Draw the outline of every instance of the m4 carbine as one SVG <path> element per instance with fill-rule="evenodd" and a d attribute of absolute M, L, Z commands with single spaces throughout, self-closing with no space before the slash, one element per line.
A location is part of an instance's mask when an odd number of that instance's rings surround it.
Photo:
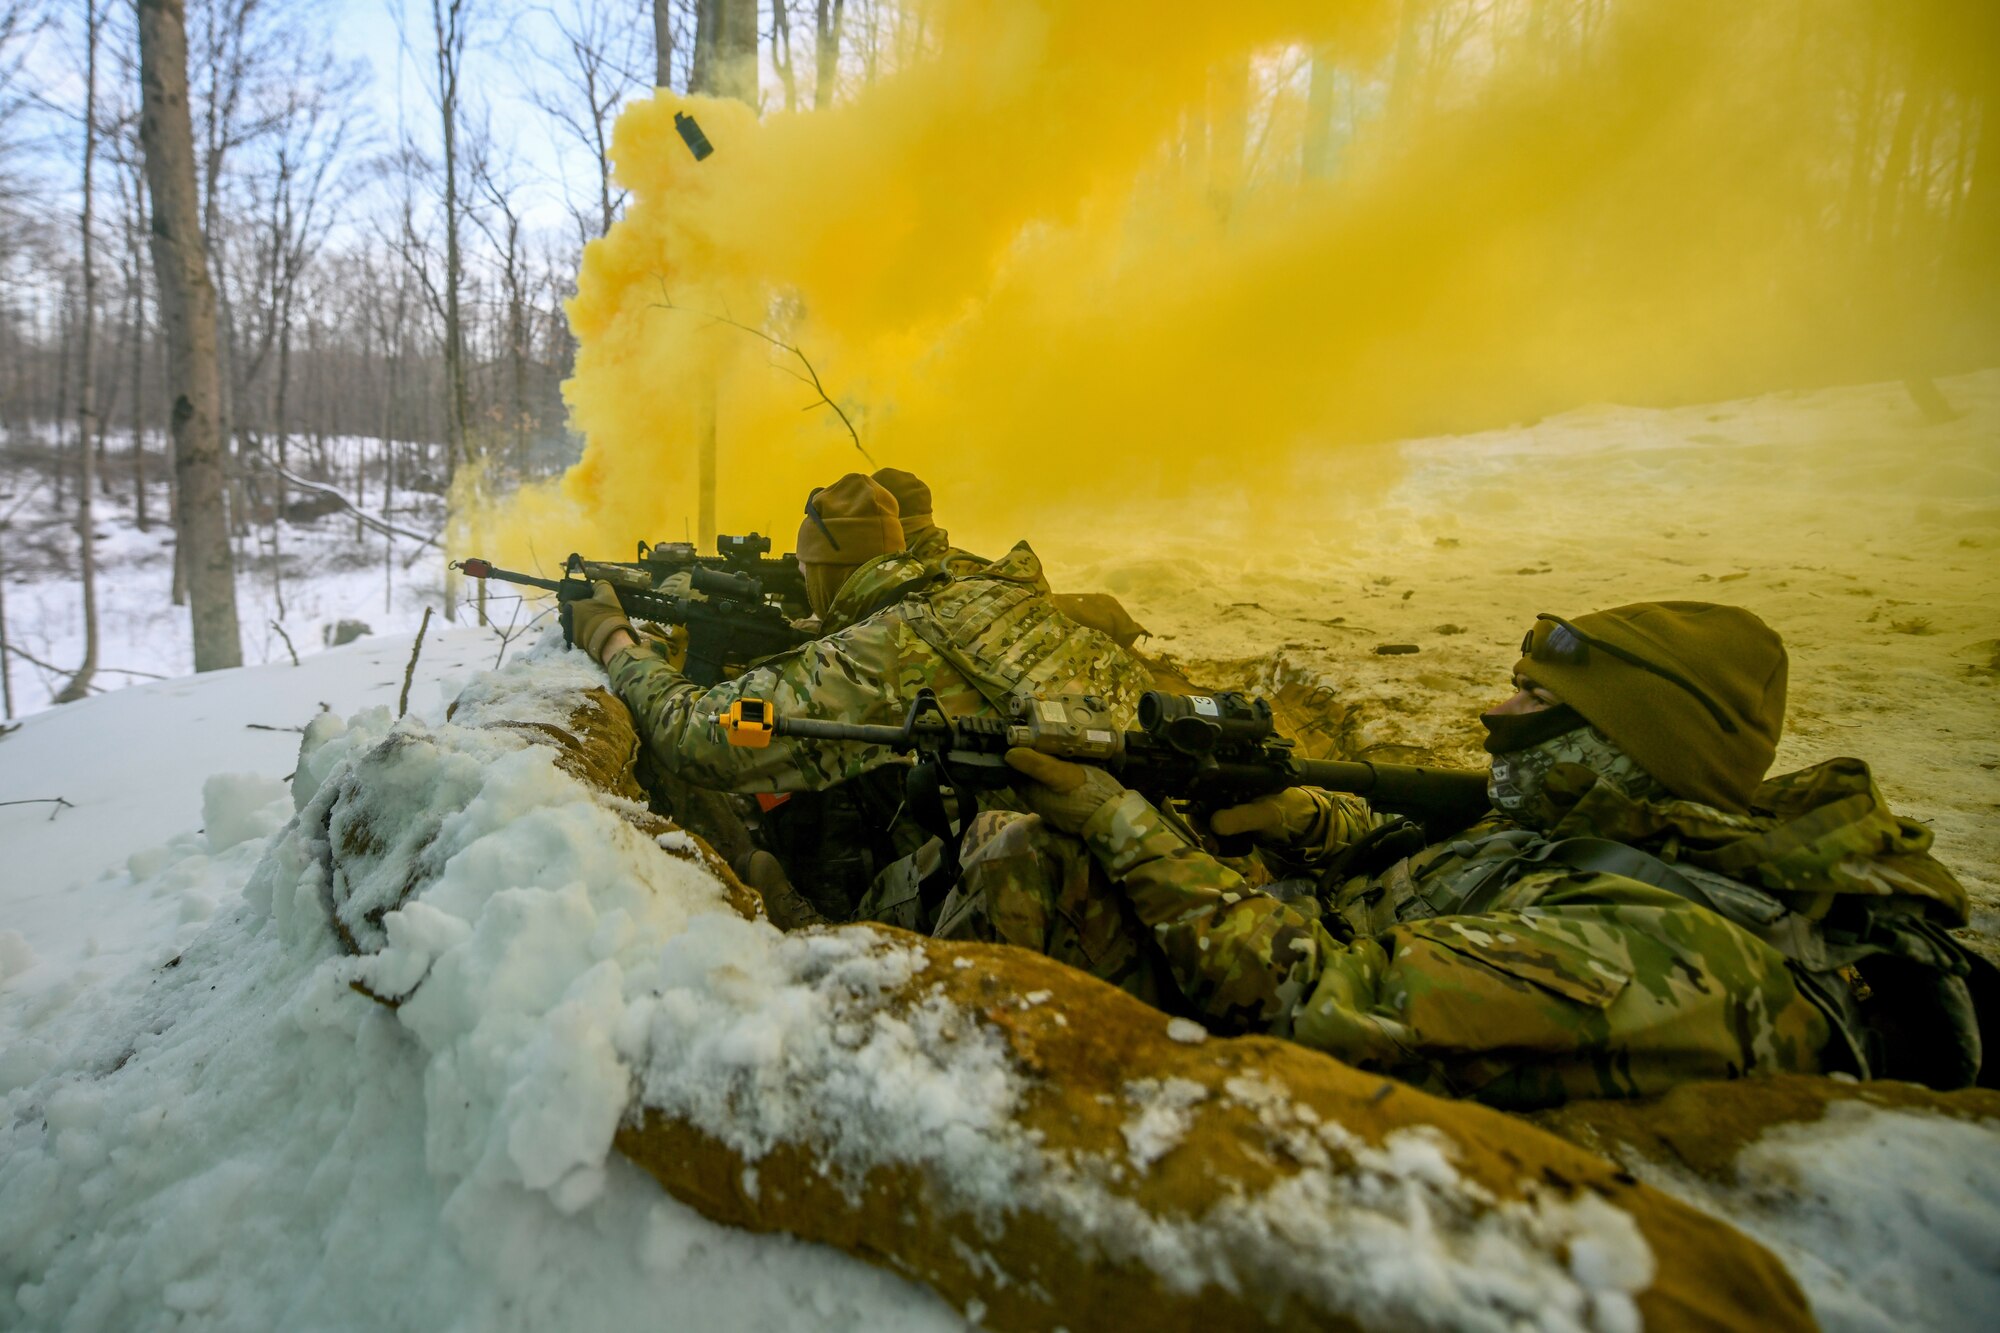
<path fill-rule="evenodd" d="M 701 554 L 688 542 L 637 543 L 637 558 L 630 562 L 580 560 L 573 554 L 569 563 L 590 580 L 603 579 L 621 588 L 627 585 L 609 571 L 621 570 L 643 574 L 652 590 L 659 591 L 676 575 L 705 570 L 749 578 L 757 584 L 762 600 L 770 601 L 795 620 L 810 615 L 803 574 L 795 555 L 772 556 L 772 539 L 754 532 L 744 535 L 718 535 L 716 555 Z"/>
<path fill-rule="evenodd" d="M 691 563 L 662 562 L 657 571 L 645 562 L 591 562 L 574 553 L 566 560 L 563 579 L 555 580 L 504 569 L 476 556 L 453 564 L 471 577 L 504 581 L 556 593 L 566 642 L 572 640 L 568 604 L 593 597 L 595 581 L 610 583 L 628 617 L 687 629 L 687 648 L 683 674 L 699 685 L 710 686 L 761 658 L 784 652 L 811 640 L 812 635 L 795 627 L 786 615 L 787 593 L 767 589 L 756 574 L 727 566 L 729 557 L 689 556 Z M 679 574 L 686 574 L 688 592 L 664 591 L 659 585 Z M 719 541 L 761 541 L 768 551 L 769 541 L 752 534 L 749 539 L 723 538 Z M 757 559 L 758 566 L 782 562 Z"/>
<path fill-rule="evenodd" d="M 1070 761 L 1102 766 L 1157 804 L 1175 803 L 1202 815 L 1299 785 L 1364 796 L 1374 809 L 1419 819 L 1434 836 L 1468 826 L 1489 809 L 1484 771 L 1297 758 L 1291 740 L 1277 736 L 1269 702 L 1243 694 L 1185 695 L 1153 690 L 1140 698 L 1138 730 L 1120 730 L 1100 698 L 1075 693 L 1015 697 L 1008 716 L 949 717 L 928 688 L 919 691 L 901 726 L 865 725 L 778 716 L 769 700 L 738 700 L 717 720 L 731 744 L 755 748 L 769 745 L 774 735 L 881 746 L 916 759 L 907 780 L 909 807 L 918 821 L 943 838 L 950 857 L 959 825 L 945 806 L 949 797 L 964 811 L 966 794 L 1008 786 L 1026 780 L 1004 762 L 1007 749 L 1024 747 Z"/>

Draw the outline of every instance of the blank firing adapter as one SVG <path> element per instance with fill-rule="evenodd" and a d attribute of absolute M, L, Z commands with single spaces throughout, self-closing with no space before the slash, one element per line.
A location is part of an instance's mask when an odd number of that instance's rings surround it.
<path fill-rule="evenodd" d="M 766 748 L 770 746 L 776 725 L 775 711 L 771 702 L 763 699 L 745 698 L 733 702 L 720 718 L 719 724 L 729 745 L 741 748 Z"/>

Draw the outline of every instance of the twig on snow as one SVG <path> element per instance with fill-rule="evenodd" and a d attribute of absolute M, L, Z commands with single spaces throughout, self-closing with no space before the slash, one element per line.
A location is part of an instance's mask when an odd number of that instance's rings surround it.
<path fill-rule="evenodd" d="M 292 641 L 286 631 L 278 621 L 272 620 L 269 625 L 282 639 L 292 660 L 292 664 L 296 667 L 300 666 L 300 660 Z"/>
<path fill-rule="evenodd" d="M 307 730 L 304 726 L 282 726 L 257 723 L 245 723 L 246 729 L 274 732 L 286 732 L 302 734 Z"/>
<path fill-rule="evenodd" d="M 512 641 L 531 630 L 555 608 L 547 607 L 538 612 L 527 624 L 516 630 L 515 625 L 524 599 L 517 597 L 515 607 L 506 630 L 502 632 L 496 624 L 492 626 L 500 636 L 500 646 L 494 665 L 495 671 L 501 666 L 506 652 Z"/>
<path fill-rule="evenodd" d="M 50 804 L 57 807 L 50 812 L 49 818 L 52 822 L 63 808 L 75 808 L 72 803 L 61 797 L 53 798 L 30 798 L 0 801 L 0 807 L 34 804 Z"/>
<path fill-rule="evenodd" d="M 432 615 L 432 607 L 426 606 L 406 669 L 402 684 L 397 715 L 399 719 L 406 714 L 408 699 L 415 669 L 418 662 L 422 644 Z"/>

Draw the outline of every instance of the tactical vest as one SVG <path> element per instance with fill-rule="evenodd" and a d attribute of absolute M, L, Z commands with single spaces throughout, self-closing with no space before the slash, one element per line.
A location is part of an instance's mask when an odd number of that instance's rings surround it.
<path fill-rule="evenodd" d="M 1763 784 L 1752 816 L 1738 816 L 1681 801 L 1636 802 L 1600 783 L 1547 835 L 1491 818 L 1453 838 L 1404 856 L 1393 825 L 1368 840 L 1389 848 L 1369 865 L 1349 856 L 1335 869 L 1342 882 L 1327 885 L 1331 926 L 1358 935 L 1378 935 L 1401 921 L 1489 912 L 1511 888 L 1534 875 L 1610 874 L 1666 890 L 1720 915 L 1783 955 L 1802 993 L 1823 1011 L 1836 1034 L 1826 1064 L 1866 1077 L 1900 1077 L 1948 1088 L 1974 1083 L 1982 1068 L 1980 1028 L 1972 991 L 1981 963 L 1948 934 L 1950 926 L 1964 924 L 1968 905 L 1962 887 L 1929 854 L 1929 830 L 1890 814 L 1864 763 L 1837 759 Z"/>
<path fill-rule="evenodd" d="M 1134 725 L 1140 696 L 1151 687 L 1150 673 L 1102 633 L 1080 626 L 1061 613 L 1049 598 L 1039 561 L 1023 542 L 1003 558 L 932 593 L 906 620 L 910 629 L 971 684 L 992 708 L 1003 712 L 1013 695 L 1072 692 L 1097 694 L 1125 728 Z"/>
<path fill-rule="evenodd" d="M 999 561 L 957 578 L 935 572 L 891 583 L 849 611 L 847 623 L 860 624 L 882 615 L 893 616 L 966 681 L 986 708 L 1003 712 L 1014 693 L 1081 691 L 1099 695 L 1127 728 L 1135 721 L 1139 696 L 1152 685 L 1145 669 L 1106 638 L 1069 622 L 1048 602 L 1038 560 L 1024 542 Z M 760 842 L 786 865 L 796 887 L 830 919 L 848 920 L 878 877 L 919 850 L 925 838 L 911 823 L 903 799 L 903 768 L 889 766 L 823 792 L 793 794 L 783 805 L 763 813 Z M 925 882 L 920 875 L 909 883 L 912 894 Z"/>

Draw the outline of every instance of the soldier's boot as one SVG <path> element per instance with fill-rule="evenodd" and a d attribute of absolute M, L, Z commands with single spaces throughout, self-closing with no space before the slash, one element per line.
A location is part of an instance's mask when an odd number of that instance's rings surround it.
<path fill-rule="evenodd" d="M 759 894 L 763 901 L 768 918 L 782 930 L 789 931 L 827 923 L 827 919 L 794 888 L 777 858 L 767 851 L 753 850 L 740 855 L 732 864 L 732 869 L 740 880 Z"/>

